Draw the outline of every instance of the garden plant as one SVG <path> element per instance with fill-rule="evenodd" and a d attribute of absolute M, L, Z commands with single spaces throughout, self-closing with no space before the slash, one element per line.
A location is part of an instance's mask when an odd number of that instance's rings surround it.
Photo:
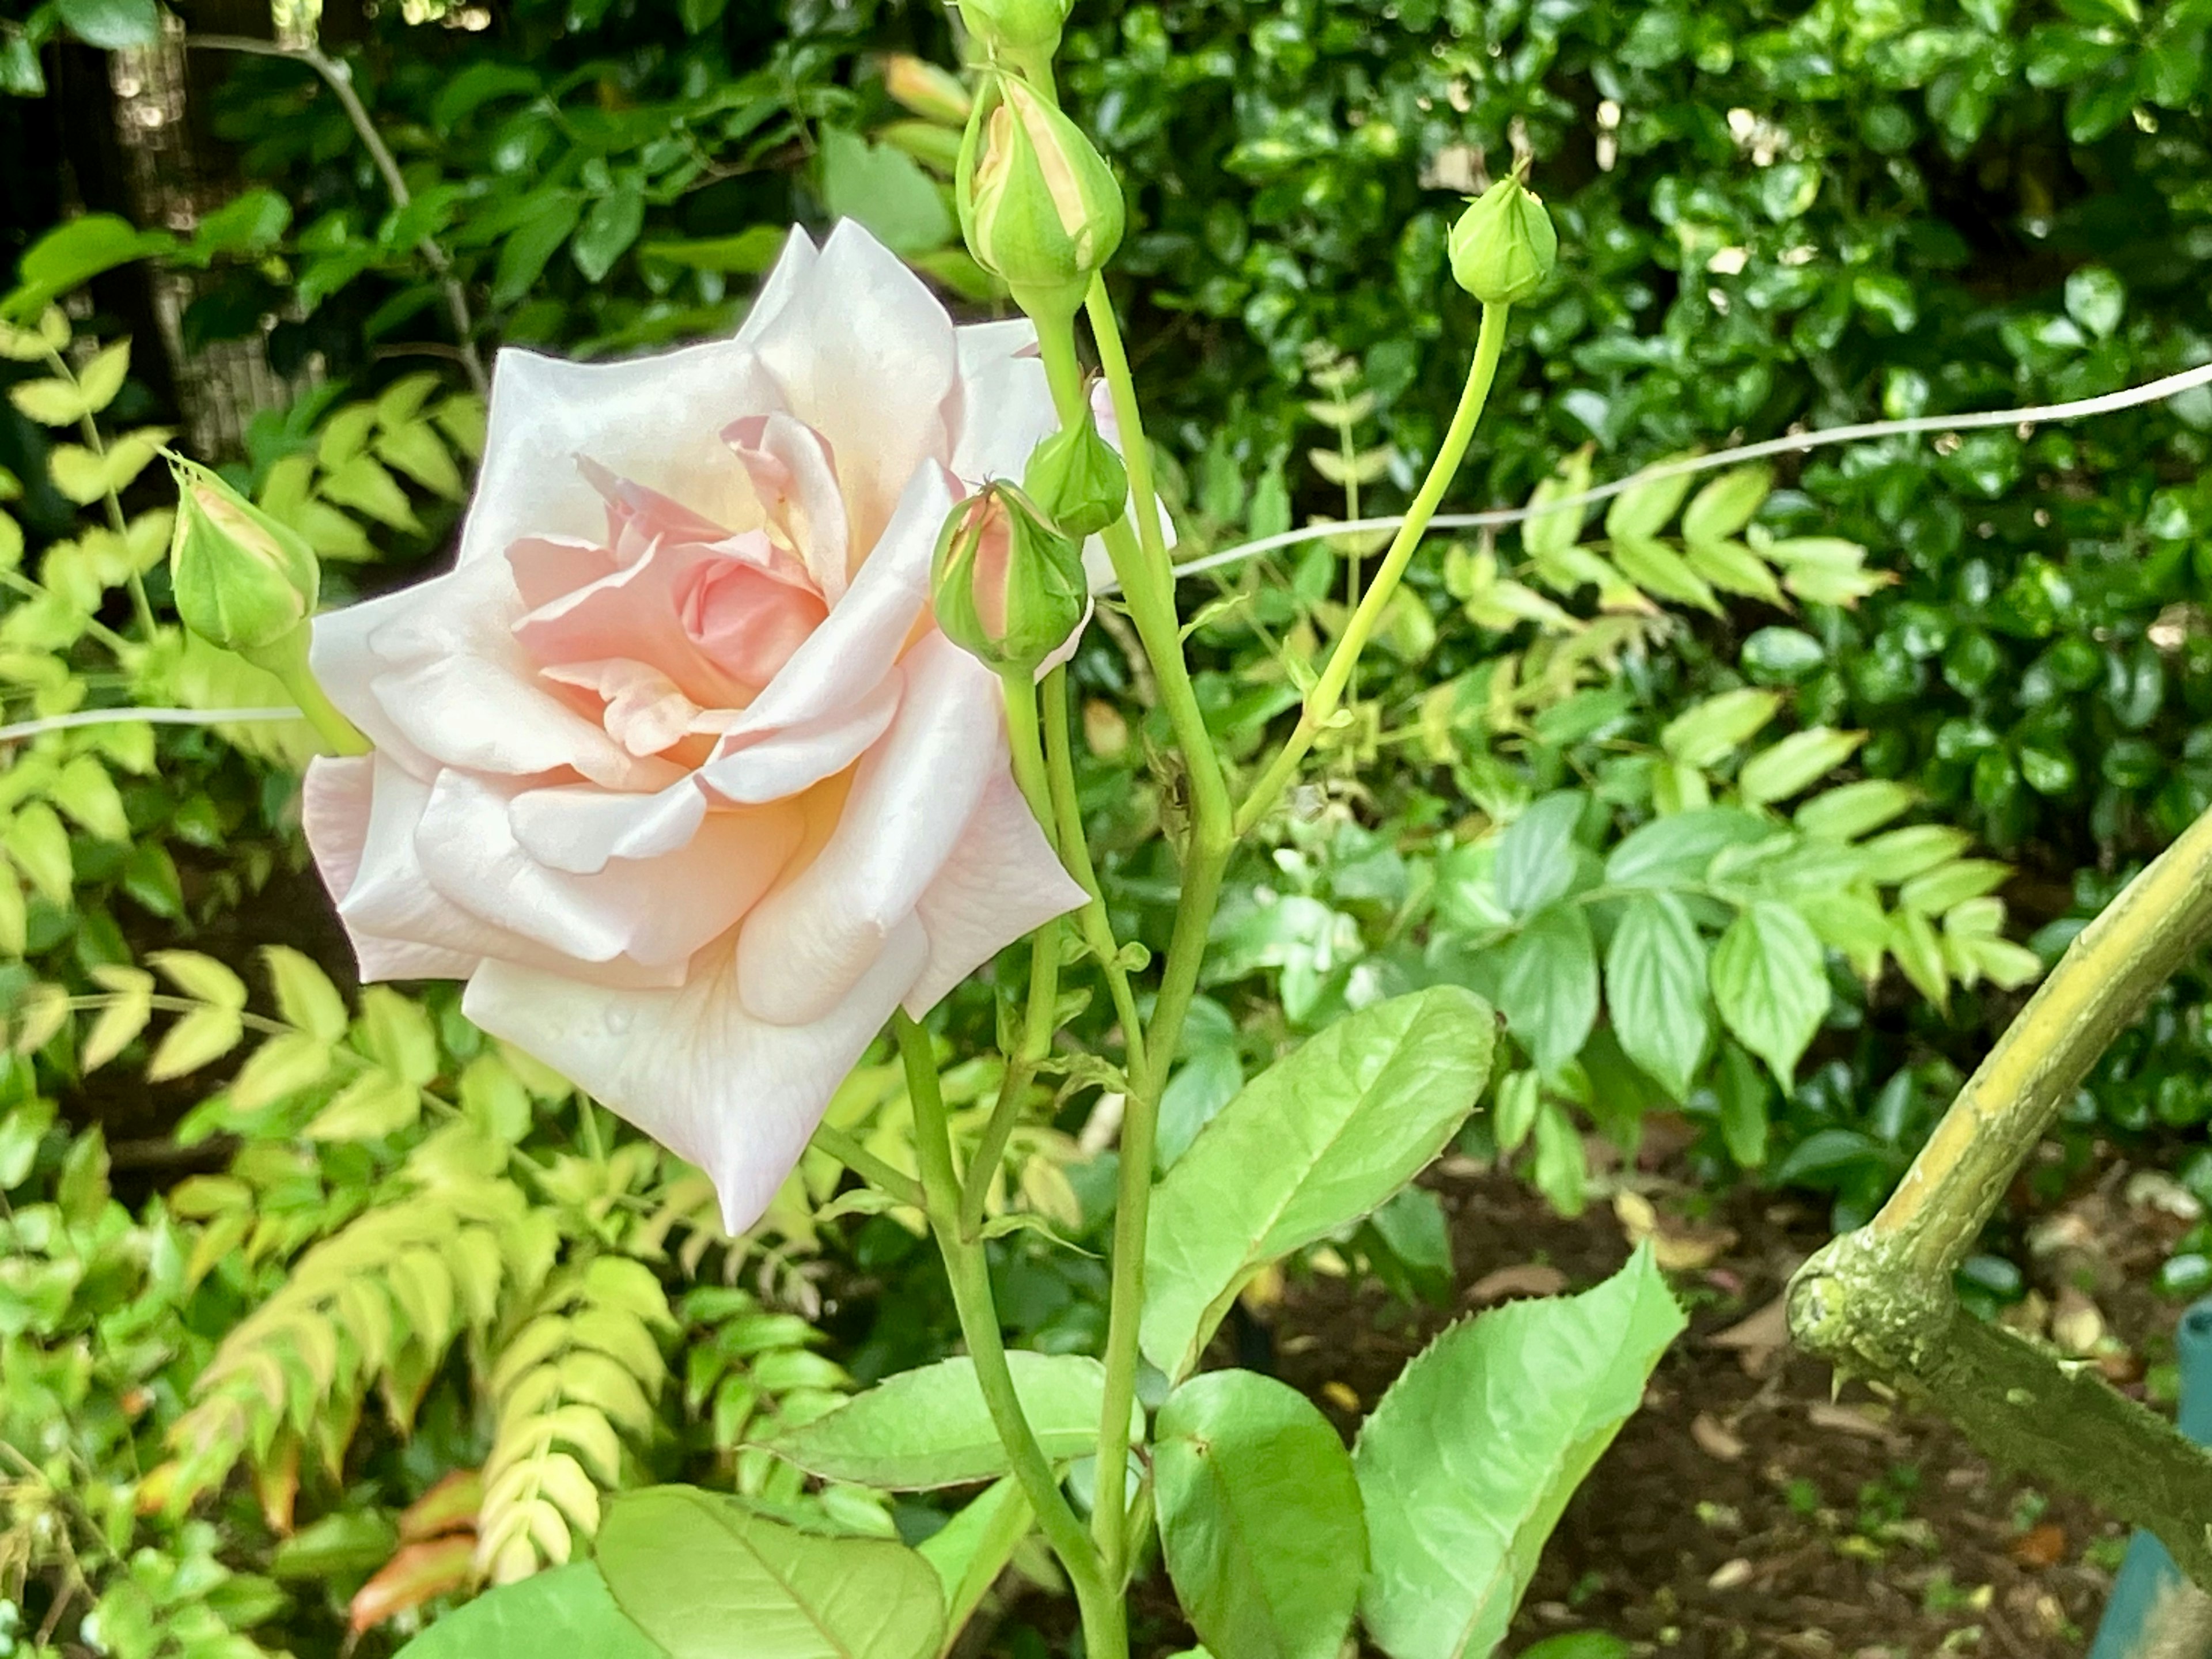
<path fill-rule="evenodd" d="M 213 32 L 248 100 L 296 98 L 302 70 L 377 210 L 342 205 L 297 240 L 295 309 L 387 288 L 362 337 L 443 330 L 448 373 L 414 369 L 252 434 L 252 464 L 211 470 L 135 412 L 131 343 L 83 338 L 84 285 L 140 260 L 268 283 L 290 204 L 257 188 L 188 234 L 87 216 L 34 246 L 0 332 L 46 531 L 35 580 L 11 560 L 1 671 L 31 702 L 9 765 L 0 933 L 14 1048 L 1 1122 L 8 1529 L 0 1580 L 43 1651 L 70 1617 L 97 1651 L 244 1655 L 320 1577 L 343 1577 L 349 1635 L 421 1631 L 419 1658 L 508 1655 L 550 1635 L 617 1656 L 952 1653 L 1008 1572 L 1066 1587 L 1086 1656 L 1143 1646 L 1132 1603 L 1160 1582 L 1217 1659 L 1337 1655 L 1355 1633 L 1395 1659 L 1496 1650 L 1551 1532 L 1686 1320 L 1649 1248 L 1574 1297 L 1534 1297 L 1447 1326 L 1365 1413 L 1352 1444 L 1310 1400 L 1243 1359 L 1247 1300 L 1321 1253 L 1347 1252 L 1412 1295 L 1437 1273 L 1442 1219 L 1415 1182 L 1441 1155 L 1517 1159 L 1559 1209 L 1579 1211 L 1595 1177 L 1583 1125 L 1632 1148 L 1645 1117 L 1681 1110 L 1713 1170 L 1766 1169 L 1833 1193 L 1844 1231 L 1798 1273 L 1789 1315 L 1800 1341 L 1845 1371 L 1933 1401 L 1994 1455 L 2158 1534 L 2212 1588 L 2212 1462 L 2092 1372 L 1978 1317 L 1954 1287 L 2011 1185 L 2102 1061 L 2116 1083 L 2211 931 L 2203 779 L 2110 743 L 2089 813 L 2112 857 L 2037 951 L 2006 937 L 2016 848 L 2110 737 L 2048 716 L 2054 690 L 2001 736 L 1986 629 L 2040 641 L 2049 687 L 2092 682 L 2124 732 L 2158 729 L 2168 647 L 2077 643 L 2063 577 L 1960 575 L 1964 622 L 1886 611 L 1896 577 L 1852 531 L 1902 530 L 1936 567 L 1964 513 L 1906 469 L 1778 486 L 1771 462 L 1946 434 L 1959 477 L 2054 465 L 2075 419 L 2179 413 L 2186 460 L 2211 371 L 2142 353 L 2123 365 L 2117 277 L 2065 285 L 2076 320 L 2021 346 L 2060 406 L 1921 415 L 1996 385 L 1892 366 L 1892 420 L 1702 454 L 1759 410 L 1766 347 L 1674 410 L 1646 410 L 1660 446 L 1599 485 L 1636 400 L 1600 351 L 1564 360 L 1559 270 L 1594 273 L 1611 233 L 1537 192 L 1560 165 L 1524 127 L 1447 225 L 1432 210 L 1382 231 L 1391 304 L 1418 324 L 1347 305 L 1333 337 L 1277 330 L 1261 228 L 1203 224 L 1139 193 L 1178 165 L 1116 85 L 1148 59 L 1146 9 L 1104 63 L 1060 0 L 962 0 L 962 74 L 900 53 L 883 87 L 902 113 L 866 134 L 802 34 L 756 80 L 687 73 L 665 111 L 585 102 L 489 59 L 434 95 L 452 134 L 500 98 L 532 100 L 488 146 L 510 198 L 449 237 L 469 190 L 403 166 L 339 58 Z M 1917 1158 L 1903 1107 L 1820 1109 L 1824 1027 L 1869 1024 L 1878 987 L 1929 1020 L 2044 979 Z M 112 1195 L 105 1138 L 57 1121 L 55 1079 L 204 1075 L 176 1135 L 227 1157 L 142 1218 Z M 190 933 L 248 890 L 295 878 L 290 803 L 366 987 L 356 1012 L 309 952 L 272 944 L 273 1013 Z M 1291 396 L 1257 400 L 1224 358 L 1142 398 L 1108 271 L 1182 270 L 1186 314 L 1239 311 Z M 864 1386 L 818 1352 L 829 1239 L 856 1223 L 952 1327 L 884 1364 L 881 1314 Z M 820 133 L 823 231 L 769 223 L 640 241 L 648 211 Z M 2159 487 L 2153 564 L 2111 600 L 2120 628 L 2176 613 L 2209 510 L 2201 483 Z M 2151 25 L 2127 94 L 2186 110 L 2205 40 L 2185 3 Z M 57 30 L 125 44 L 136 7 L 46 7 L 9 26 L 10 90 L 27 94 Z M 1979 702 L 1917 754 L 1881 680 L 1942 672 Z M 1333 205 L 1280 137 L 1246 139 L 1241 164 L 1345 223 L 1387 190 Z M 1341 508 L 1290 524 L 1282 421 L 1324 432 L 1307 464 Z M 1547 449 L 1516 376 L 1558 381 L 1590 442 Z M 1663 10 L 1635 21 L 1629 61 L 1717 56 Z M 1439 512 L 1462 473 L 1530 493 L 1509 512 Z M 1730 661 L 1687 617 L 1782 612 Z M 1893 323 L 1911 309 L 1868 269 L 1829 290 Z M 453 544 L 443 574 L 391 586 L 371 561 Z M 176 927 L 152 951 L 113 919 L 118 898 Z M 1013 1313 L 1011 1275 L 1055 1286 L 1054 1312 Z M 485 360 L 479 303 L 508 340 L 562 344 Z M 1392 780 L 1394 767 L 1447 775 L 1456 806 Z M 1911 637 L 1837 667 L 1855 630 Z M 1262 18 L 1250 45 L 1280 67 L 1294 42 Z M 1398 165 L 1370 117 L 1359 167 Z M 2193 1600 L 2161 1639 L 2204 1645 Z M 1430 422 L 1408 389 L 1449 371 Z M 237 1530 L 259 1528 L 266 1572 L 245 1565 Z"/>

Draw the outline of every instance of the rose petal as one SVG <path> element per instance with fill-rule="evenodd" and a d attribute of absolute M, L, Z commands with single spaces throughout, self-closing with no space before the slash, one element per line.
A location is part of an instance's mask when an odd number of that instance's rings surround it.
<path fill-rule="evenodd" d="M 971 367 L 963 350 L 962 405 L 951 463 L 952 472 L 970 487 L 997 478 L 1021 480 L 1032 450 L 1060 427 L 1042 364 L 1036 357 L 1000 355 L 984 357 Z"/>
<path fill-rule="evenodd" d="M 908 268 L 863 229 L 848 220 L 833 229 L 806 280 L 754 337 L 758 362 L 781 392 L 781 405 L 818 432 L 834 453 L 848 509 L 852 563 L 865 562 L 916 470 L 924 461 L 949 459 L 951 447 L 940 410 L 958 368 L 952 325 L 942 306 Z M 727 417 L 764 412 L 774 404 L 752 401 Z"/>
<path fill-rule="evenodd" d="M 910 921 L 889 937 L 871 969 L 818 1019 L 800 1027 L 765 1023 L 746 1012 L 728 956 L 678 990 L 614 993 L 555 975 L 490 962 L 470 980 L 463 1011 L 483 1029 L 541 1058 L 646 1133 L 702 1168 L 714 1182 L 728 1231 L 739 1235 L 756 1222 L 799 1158 L 835 1090 L 862 1054 L 919 970 L 928 948 L 921 925 Z"/>
<path fill-rule="evenodd" d="M 562 786 L 526 790 L 514 797 L 509 809 L 509 824 L 518 843 L 532 858 L 552 869 L 579 874 L 597 874 L 613 859 L 640 860 L 664 856 L 690 845 L 707 816 L 708 799 L 693 780 L 688 778 L 656 794 L 613 793 L 588 785 Z"/>
<path fill-rule="evenodd" d="M 930 565 L 939 529 L 955 502 L 950 483 L 942 470 L 931 464 L 915 471 L 873 556 L 865 564 L 842 600 L 753 702 L 717 750 L 717 757 L 735 752 L 767 732 L 802 726 L 815 726 L 866 702 L 897 662 L 928 604 Z"/>
<path fill-rule="evenodd" d="M 918 1019 L 955 986 L 1014 940 L 1085 902 L 1085 896 L 1052 849 L 1009 769 L 995 770 L 951 856 L 918 903 L 916 914 L 929 934 L 931 953 L 921 975 L 903 1000 L 908 1012 Z"/>
<path fill-rule="evenodd" d="M 726 672 L 697 647 L 684 626 L 679 602 L 685 586 L 702 565 L 733 556 L 720 549 L 691 544 L 653 545 L 639 559 L 583 587 L 568 592 L 520 617 L 512 627 L 515 640 L 533 663 L 548 667 L 617 658 L 648 665 L 669 677 L 695 702 L 702 707 L 739 707 L 750 699 L 752 690 Z"/>
<path fill-rule="evenodd" d="M 952 852 L 994 773 L 1007 766 L 998 683 L 987 668 L 934 633 L 915 645 L 903 661 L 908 692 L 888 732 L 861 762 L 833 834 L 809 866 L 758 905 L 741 929 L 738 954 L 740 985 L 749 1010 L 762 1018 L 797 1024 L 823 1017 L 869 971 L 892 932 L 908 919 Z"/>
<path fill-rule="evenodd" d="M 415 836 L 432 790 L 381 753 L 362 760 L 373 769 L 365 815 L 360 815 L 362 772 L 325 772 L 309 830 L 319 861 L 327 857 L 326 880 L 352 866 L 343 894 L 331 879 L 339 915 L 356 951 L 364 979 L 464 976 L 489 957 L 558 967 L 567 959 L 539 944 L 448 902 L 431 884 L 416 852 Z M 599 971 L 612 979 L 635 984 L 674 983 L 672 971 L 617 964 Z"/>
<path fill-rule="evenodd" d="M 773 800 L 793 795 L 854 765 L 890 726 L 897 712 L 904 684 L 902 671 L 895 666 L 853 707 L 765 733 L 731 753 L 719 752 L 694 775 L 725 799 L 740 804 Z"/>
<path fill-rule="evenodd" d="M 833 605 L 846 590 L 848 576 L 848 531 L 846 506 L 840 493 L 834 457 L 825 440 L 812 428 L 781 412 L 744 417 L 724 434 L 749 476 L 772 536 L 805 564 L 816 586 Z"/>
<path fill-rule="evenodd" d="M 595 873 L 581 874 L 539 863 L 520 845 L 509 820 L 514 786 L 449 769 L 432 789 L 414 835 L 415 849 L 431 886 L 453 904 L 580 963 L 609 963 L 622 957 L 647 967 L 682 967 L 692 954 L 735 927 L 779 874 L 800 839 L 804 815 L 791 803 L 704 815 L 692 840 L 679 851 L 644 860 L 613 860 Z"/>

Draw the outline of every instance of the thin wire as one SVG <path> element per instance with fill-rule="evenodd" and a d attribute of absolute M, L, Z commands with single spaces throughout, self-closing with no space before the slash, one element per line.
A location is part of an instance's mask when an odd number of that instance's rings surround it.
<path fill-rule="evenodd" d="M 301 710 L 289 707 L 261 707 L 218 710 L 202 710 L 187 708 L 122 707 L 76 712 L 0 726 L 0 742 L 10 742 L 54 731 L 104 724 L 137 721 L 182 726 L 269 722 L 301 719 Z"/>
<path fill-rule="evenodd" d="M 2102 396 L 2048 405 L 1865 422 L 1813 430 L 1658 465 L 1534 509 L 1527 507 L 1434 516 L 1433 530 L 1508 526 L 1540 514 L 1586 507 L 1648 483 L 1705 471 L 1741 462 L 1886 436 L 1954 432 L 2006 426 L 2029 426 L 2085 418 L 2167 398 L 2212 383 L 2212 362 Z M 1403 514 L 1345 521 L 1317 523 L 1222 550 L 1174 568 L 1177 578 L 1201 573 L 1276 550 L 1327 537 L 1397 528 Z"/>

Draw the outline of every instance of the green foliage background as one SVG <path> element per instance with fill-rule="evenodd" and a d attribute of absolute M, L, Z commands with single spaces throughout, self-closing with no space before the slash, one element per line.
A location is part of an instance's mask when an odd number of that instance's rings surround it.
<path fill-rule="evenodd" d="M 1875 1203 L 1989 1037 L 2018 1006 L 1978 873 L 1917 909 L 1807 825 L 1827 785 L 1893 781 L 1906 815 L 1839 839 L 1963 834 L 1923 870 L 2004 859 L 2014 939 L 2049 957 L 2144 858 L 2212 801 L 2212 394 L 2074 424 L 1830 450 L 1757 483 L 1751 523 L 1774 541 L 1838 538 L 1897 580 L 1842 590 L 1784 583 L 1785 560 L 1713 586 L 1648 564 L 1636 577 L 1664 614 L 1650 629 L 1546 580 L 1533 538 L 1434 546 L 1364 671 L 1360 720 L 1330 757 L 1307 819 L 1234 874 L 1207 998 L 1166 1107 L 1166 1153 L 1288 1042 L 1380 995 L 1439 979 L 1499 997 L 1519 962 L 1549 949 L 1554 902 L 1594 917 L 1587 1011 L 1528 1006 L 1473 1151 L 1514 1155 L 1563 1206 L 1581 1202 L 1584 1128 L 1632 1141 L 1645 1112 L 1680 1107 L 1714 1182 L 1747 1179 L 1832 1193 L 1840 1220 Z M 1517 505 L 1565 466 L 1611 479 L 1665 456 L 1791 428 L 2089 397 L 2212 358 L 2212 4 L 2206 0 L 1081 0 L 1062 60 L 1066 94 L 1131 192 L 1131 231 L 1115 276 L 1189 552 L 1401 503 L 1435 447 L 1473 341 L 1474 310 L 1443 279 L 1443 241 L 1461 197 L 1524 149 L 1561 231 L 1562 267 L 1514 339 L 1480 439 L 1449 506 Z M 754 1297 L 713 1284 L 619 1310 L 630 1328 L 562 1346 L 619 1261 L 672 1284 L 761 1265 L 709 1234 L 686 1176 L 607 1130 L 553 1082 L 492 1077 L 509 1065 L 435 998 L 404 1065 L 398 1038 L 341 1024 L 317 1040 L 354 1056 L 284 1091 L 275 1118 L 208 1073 L 191 1130 L 243 1137 L 239 1161 L 172 1188 L 113 1199 L 84 1045 L 116 1000 L 154 994 L 137 963 L 164 945 L 232 952 L 235 915 L 287 869 L 297 872 L 280 740 L 249 757 L 202 734 L 40 743 L 9 769 L 9 880 L 25 893 L 11 999 L 36 982 L 111 1001 L 79 1011 L 68 1033 L 9 1063 L 0 1175 L 15 1214 L 0 1300 L 11 1423 L 66 1424 L 35 1499 L 73 1528 L 117 1618 L 151 1633 L 118 1652 L 324 1651 L 402 1510 L 492 1452 L 517 1376 L 576 1349 L 624 1358 L 643 1411 L 611 1382 L 605 1468 L 583 1447 L 522 1500 L 587 1532 L 598 1488 L 720 1464 L 751 1413 L 834 1399 L 847 1374 Z M 526 0 L 425 21 L 402 6 L 325 11 L 325 47 L 349 64 L 410 199 L 398 203 L 329 87 L 298 61 L 225 52 L 197 88 L 218 196 L 195 233 L 153 233 L 79 294 L 84 342 L 120 330 L 119 283 L 153 267 L 191 273 L 180 355 L 102 414 L 112 435 L 175 422 L 164 391 L 241 343 L 283 378 L 320 380 L 210 458 L 313 529 L 337 598 L 398 579 L 436 554 L 471 454 L 469 383 L 453 356 L 447 279 L 459 283 L 486 355 L 496 343 L 590 356 L 641 349 L 732 326 L 792 219 L 860 216 L 961 305 L 994 302 L 965 259 L 942 185 L 946 130 L 915 119 L 885 92 L 881 53 L 954 61 L 945 9 L 933 3 Z M 315 1250 L 346 1236 L 362 1203 L 374 1215 L 465 1176 L 558 1218 L 550 1243 L 506 1236 L 483 1316 L 422 1320 L 441 1334 L 288 1373 L 269 1422 L 242 1418 L 225 1522 L 259 1553 L 219 1567 L 204 1523 L 138 1504 L 136 1484 L 195 1404 L 192 1387 L 249 1312 L 277 1305 Z M 1730 1018 L 1724 997 L 1692 1053 L 1659 1054 L 1634 1035 L 1612 969 L 1618 850 L 1693 787 L 1814 860 L 1723 902 L 1701 864 L 1629 927 L 1690 953 L 1703 981 L 1741 915 L 1799 913 L 1789 879 L 1879 888 L 1871 989 L 1836 939 L 1794 982 L 1812 1024 Z M 68 604 L 10 600 L 4 669 L 25 713 L 117 699 L 90 667 L 82 617 L 121 615 L 134 556 L 100 540 L 98 491 L 71 493 L 53 433 L 11 406 L 0 421 L 19 558 Z M 1224 574 L 1193 638 L 1211 711 L 1234 751 L 1295 700 L 1298 667 L 1340 620 L 1346 550 L 1322 542 Z M 1150 727 L 1124 657 L 1096 638 L 1077 661 L 1092 763 L 1084 783 L 1123 933 L 1158 947 L 1173 901 L 1158 830 L 1174 798 L 1145 766 Z M 2069 1133 L 2136 1139 L 2212 1203 L 2212 1157 L 2195 1148 L 2212 1113 L 2211 986 L 2187 975 L 2100 1066 Z M 950 1323 L 927 1253 L 892 1214 L 788 1218 L 772 1263 L 818 1254 L 881 1294 L 830 1322 L 855 1374 L 868 1378 L 944 1352 Z M 0 1 L 0 140 L 64 148 L 63 57 L 150 27 L 150 4 Z M 1022 1340 L 1081 1352 L 1097 1340 L 1097 1264 L 1018 1233 L 1001 1241 L 1005 1307 Z M 1016 1145 L 1010 1200 L 1080 1240 L 1097 1231 L 1111 1187 L 1073 1122 L 1039 1125 Z M 1434 1289 L 1450 1262 L 1435 1209 L 1418 1192 L 1340 1243 L 1396 1288 Z M 294 1397 L 311 1383 L 425 1402 L 301 1476 Z M 289 1423 L 303 1510 L 368 1519 L 279 1549 L 265 1511 Z M 897 1083 L 864 1070 L 839 1108 L 842 1123 L 896 1158 Z M 352 1073 L 397 1066 L 420 1098 L 410 1110 L 320 1119 Z M 18 180 L 0 241 L 12 261 L 72 205 Z M 122 1069 L 161 1073 L 165 1023 L 110 1027 Z M 2167 1264 L 2177 1292 L 2212 1284 L 2212 1231 Z M 711 1367 L 662 1378 L 678 1322 Z M 134 523 L 159 501 L 127 478 L 117 487 Z M 1531 891 L 1511 868 L 1571 872 L 1559 890 Z M 133 688 L 191 699 L 180 667 Z M 987 1036 L 989 992 L 954 1011 Z"/>

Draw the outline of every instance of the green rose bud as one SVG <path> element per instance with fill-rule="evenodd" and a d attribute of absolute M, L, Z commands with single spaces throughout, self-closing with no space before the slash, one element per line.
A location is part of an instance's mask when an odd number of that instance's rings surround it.
<path fill-rule="evenodd" d="M 1514 304 L 1533 296 L 1552 270 L 1556 259 L 1557 234 L 1540 201 L 1525 188 L 1517 173 L 1498 181 L 1469 205 L 1449 234 L 1449 246 L 1453 276 L 1461 287 L 1484 304 Z"/>
<path fill-rule="evenodd" d="M 1045 440 L 1033 451 L 1024 471 L 1024 489 L 1049 519 L 1068 535 L 1079 539 L 1097 533 L 1121 517 L 1127 495 L 1127 477 L 1121 458 L 1097 431 L 1095 423 L 1086 418 L 1079 428 L 1064 428 Z"/>
<path fill-rule="evenodd" d="M 1088 607 L 1088 591 L 1079 545 L 1050 522 L 1022 490 L 996 480 L 955 507 L 942 527 L 933 564 L 933 604 L 939 628 L 948 638 L 1000 673 L 1032 673 L 1079 628 Z"/>
<path fill-rule="evenodd" d="M 963 232 L 976 260 L 1006 283 L 1018 305 L 1041 321 L 1065 322 L 1080 307 L 1096 275 L 1119 246 L 1125 223 L 1122 195 L 1109 166 L 1077 126 L 1024 81 L 1009 76 L 977 102 L 963 140 L 957 178 L 957 195 Z"/>
<path fill-rule="evenodd" d="M 1058 50 L 1069 7 L 1068 0 L 959 0 L 961 14 L 968 31 L 991 49 L 1049 57 Z"/>
<path fill-rule="evenodd" d="M 259 652 L 294 635 L 316 610 L 319 567 L 305 538 L 242 497 L 212 471 L 174 456 L 170 460 L 180 495 L 170 553 L 173 589 L 178 615 L 188 629 L 216 646 L 247 654 Z"/>
<path fill-rule="evenodd" d="M 884 62 L 884 90 L 896 101 L 916 115 L 952 129 L 963 126 L 970 114 L 974 102 L 967 87 L 957 77 L 937 65 L 908 53 L 892 53 Z"/>

